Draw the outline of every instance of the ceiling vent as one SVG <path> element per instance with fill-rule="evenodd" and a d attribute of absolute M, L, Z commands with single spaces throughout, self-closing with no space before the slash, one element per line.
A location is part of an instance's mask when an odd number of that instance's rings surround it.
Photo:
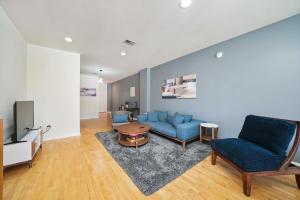
<path fill-rule="evenodd" d="M 135 45 L 135 42 L 130 40 L 126 40 L 122 43 L 124 43 L 131 46 Z"/>

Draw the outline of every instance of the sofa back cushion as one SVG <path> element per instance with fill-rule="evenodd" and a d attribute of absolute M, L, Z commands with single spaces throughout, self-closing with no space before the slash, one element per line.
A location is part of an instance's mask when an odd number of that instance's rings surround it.
<path fill-rule="evenodd" d="M 148 119 L 148 116 L 145 114 L 141 115 L 138 115 L 137 117 L 137 121 L 141 123 L 145 123 Z"/>
<path fill-rule="evenodd" d="M 148 121 L 153 122 L 157 122 L 158 120 L 158 112 L 149 112 L 148 115 Z"/>
<path fill-rule="evenodd" d="M 179 125 L 183 123 L 184 123 L 184 117 L 180 115 L 175 115 L 173 118 L 172 125 L 173 123 L 173 126 L 177 127 Z"/>
<path fill-rule="evenodd" d="M 158 120 L 162 122 L 166 122 L 168 117 L 168 112 L 166 111 L 154 111 L 158 113 Z"/>
<path fill-rule="evenodd" d="M 117 114 L 113 113 L 112 116 L 112 122 L 115 123 L 123 123 L 128 122 L 128 116 L 127 112 L 126 114 Z"/>
<path fill-rule="evenodd" d="M 239 138 L 252 142 L 279 155 L 286 155 L 286 151 L 291 140 L 295 132 L 296 125 L 292 123 L 285 120 L 271 118 L 252 115 L 248 115 L 245 120 L 243 127 L 239 136 Z"/>
<path fill-rule="evenodd" d="M 187 115 L 181 114 L 176 112 L 175 115 L 182 115 L 180 116 L 184 117 L 184 123 L 187 123 L 192 121 L 193 115 Z"/>
<path fill-rule="evenodd" d="M 167 120 L 168 123 L 172 124 L 173 122 L 173 120 L 174 116 L 170 115 L 168 115 Z"/>

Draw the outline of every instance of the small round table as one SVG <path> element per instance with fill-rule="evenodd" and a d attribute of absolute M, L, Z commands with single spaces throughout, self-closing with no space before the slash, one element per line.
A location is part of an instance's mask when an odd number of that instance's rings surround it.
<path fill-rule="evenodd" d="M 150 129 L 150 126 L 137 123 L 138 122 L 133 122 L 133 123 L 122 125 L 121 125 L 117 127 L 118 133 L 118 142 L 122 145 L 130 147 L 137 147 L 145 144 L 149 141 L 149 137 L 148 133 Z"/>
<path fill-rule="evenodd" d="M 203 140 L 208 141 L 210 141 L 217 138 L 218 131 L 219 127 L 219 125 L 211 123 L 201 123 L 200 126 L 200 142 L 201 144 Z M 211 135 L 208 135 L 207 133 L 207 129 L 211 129 Z"/>

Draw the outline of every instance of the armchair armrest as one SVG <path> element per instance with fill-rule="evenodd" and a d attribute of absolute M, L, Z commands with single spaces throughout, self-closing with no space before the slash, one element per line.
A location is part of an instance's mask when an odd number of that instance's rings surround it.
<path fill-rule="evenodd" d="M 112 117 L 112 122 L 115 123 L 124 123 L 128 122 L 128 113 L 124 113 L 126 114 L 113 114 Z"/>
<path fill-rule="evenodd" d="M 137 121 L 140 123 L 145 123 L 146 122 L 148 118 L 146 114 L 141 114 L 143 115 L 138 115 L 137 117 Z"/>
<path fill-rule="evenodd" d="M 183 141 L 186 141 L 192 138 L 199 136 L 200 132 L 200 127 L 199 125 L 205 121 L 203 121 L 194 119 L 190 122 L 181 124 L 176 127 L 177 131 L 177 138 L 178 138 Z"/>

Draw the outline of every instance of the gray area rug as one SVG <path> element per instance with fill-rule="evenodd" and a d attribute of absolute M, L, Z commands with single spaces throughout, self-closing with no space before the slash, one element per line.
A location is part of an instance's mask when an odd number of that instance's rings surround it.
<path fill-rule="evenodd" d="M 97 133 L 96 136 L 112 156 L 125 171 L 136 185 L 145 195 L 149 195 L 155 192 L 179 176 L 205 158 L 210 154 L 211 150 L 210 146 L 205 144 L 200 144 L 198 140 L 187 144 L 185 151 L 180 144 L 158 135 L 150 133 L 150 139 L 148 143 L 136 149 L 131 147 L 125 147 L 120 145 L 117 140 L 117 133 L 113 132 L 108 133 Z"/>

